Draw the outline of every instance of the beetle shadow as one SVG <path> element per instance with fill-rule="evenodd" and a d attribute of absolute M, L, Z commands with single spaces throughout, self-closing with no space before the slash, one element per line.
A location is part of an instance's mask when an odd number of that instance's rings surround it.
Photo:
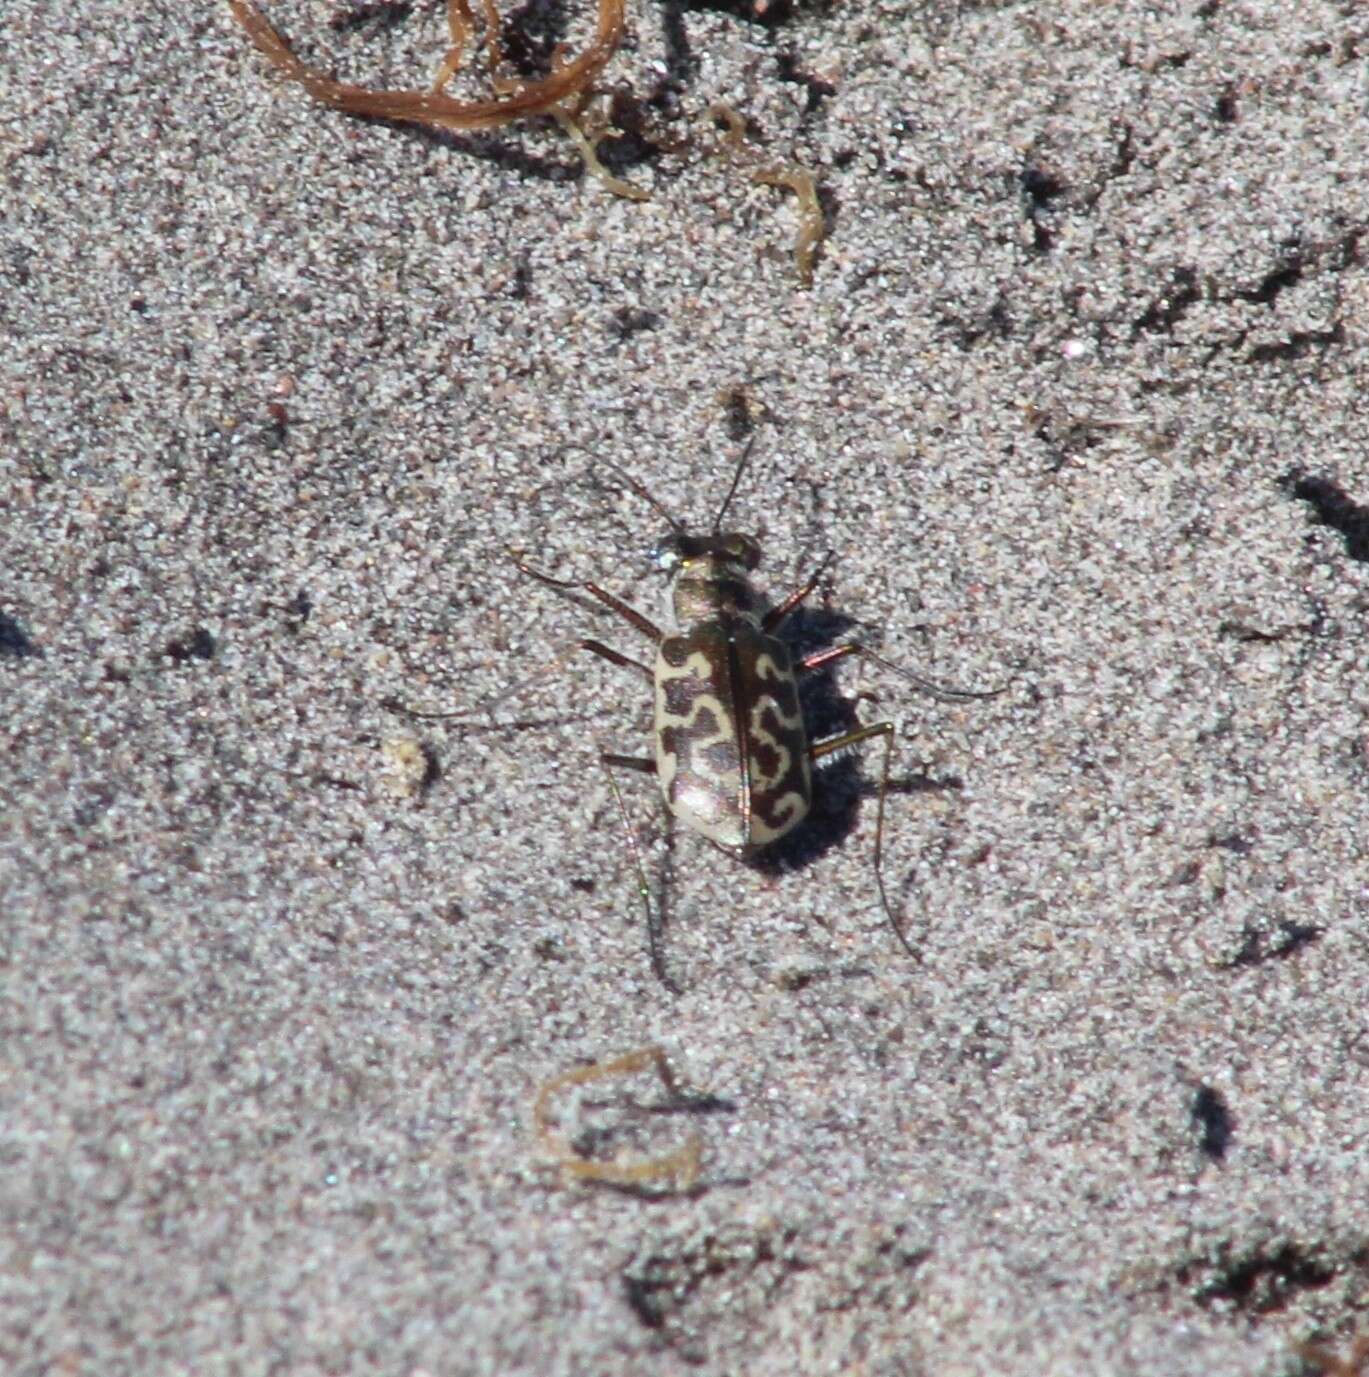
<path fill-rule="evenodd" d="M 885 744 L 877 737 L 814 765 L 812 802 L 808 816 L 797 828 L 747 861 L 755 872 L 772 876 L 804 868 L 847 841 L 861 824 L 862 801 L 878 799 Z M 887 715 L 876 710 L 863 721 L 856 710 L 859 702 L 881 703 L 872 693 L 842 693 L 837 678 L 840 661 L 800 675 L 800 698 L 810 745 L 823 742 L 882 720 Z M 801 607 L 788 618 L 780 632 L 797 661 L 809 654 L 862 637 L 850 634 L 861 625 L 852 617 L 830 609 Z M 960 788 L 959 779 L 933 778 L 924 770 L 910 774 L 898 773 L 898 736 L 885 795 L 890 797 Z M 868 820 L 869 846 L 874 849 L 874 808 Z"/>

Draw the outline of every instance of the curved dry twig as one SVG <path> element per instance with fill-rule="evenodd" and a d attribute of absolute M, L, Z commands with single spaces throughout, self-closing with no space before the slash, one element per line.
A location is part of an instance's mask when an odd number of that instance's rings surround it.
<path fill-rule="evenodd" d="M 532 116 L 557 114 L 560 106 L 585 96 L 622 41 L 625 24 L 625 0 L 600 0 L 595 35 L 586 50 L 541 80 L 513 84 L 490 100 L 462 101 L 448 96 L 440 88 L 445 82 L 443 74 L 433 89 L 380 90 L 337 81 L 298 58 L 284 37 L 249 0 L 228 0 L 229 8 L 262 55 L 322 104 L 352 114 L 419 124 L 456 131 L 490 130 Z M 468 27 L 454 21 L 452 31 L 460 46 Z M 448 79 L 456 65 L 449 54 L 441 71 Z"/>

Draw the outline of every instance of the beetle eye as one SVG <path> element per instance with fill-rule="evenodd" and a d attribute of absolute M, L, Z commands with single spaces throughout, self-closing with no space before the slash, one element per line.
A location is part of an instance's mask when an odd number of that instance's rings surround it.
<path fill-rule="evenodd" d="M 672 536 L 666 536 L 651 546 L 647 553 L 648 560 L 661 572 L 672 573 L 679 567 L 681 556 L 677 540 Z"/>

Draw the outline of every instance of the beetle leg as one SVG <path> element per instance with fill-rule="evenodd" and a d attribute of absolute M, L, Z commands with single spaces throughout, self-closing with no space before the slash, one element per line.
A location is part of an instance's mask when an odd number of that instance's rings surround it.
<path fill-rule="evenodd" d="M 854 642 L 827 647 L 800 659 L 796 667 L 801 672 L 808 672 L 822 667 L 852 654 L 861 653 L 862 647 Z"/>
<path fill-rule="evenodd" d="M 572 654 L 581 650 L 588 651 L 620 667 L 634 669 L 641 673 L 650 684 L 654 678 L 648 666 L 617 651 L 597 640 L 583 639 L 542 666 L 532 675 L 473 708 L 451 711 L 422 710 L 409 707 L 393 698 L 387 698 L 381 706 L 414 719 L 430 721 L 467 721 L 496 709 L 524 690 L 532 678 L 541 678 L 561 668 Z M 583 719 L 559 718 L 547 722 L 489 723 L 487 730 L 521 729 Z"/>
<path fill-rule="evenodd" d="M 593 582 L 581 582 L 557 579 L 534 569 L 510 552 L 509 557 L 516 567 L 526 575 L 562 593 L 585 592 L 626 620 L 640 632 L 659 644 L 665 634 L 654 623 L 623 600 Z"/>
<path fill-rule="evenodd" d="M 809 749 L 810 760 L 815 764 L 824 757 L 846 750 L 874 737 L 883 736 L 885 744 L 885 752 L 878 796 L 874 853 L 874 867 L 878 892 L 885 916 L 898 941 L 909 955 L 920 964 L 921 956 L 908 940 L 899 926 L 888 899 L 883 875 L 882 848 L 885 805 L 896 728 L 892 722 L 884 721 L 859 728 L 832 738 L 812 744 Z"/>
<path fill-rule="evenodd" d="M 797 661 L 797 669 L 801 672 L 812 671 L 851 655 L 860 655 L 903 678 L 931 695 L 952 700 L 981 699 L 995 697 L 1006 691 L 1007 685 L 993 690 L 977 691 L 937 684 L 898 665 L 858 642 L 848 642 L 819 650 Z"/>
<path fill-rule="evenodd" d="M 655 760 L 650 758 L 625 756 L 608 752 L 602 752 L 600 758 L 603 765 L 611 767 L 625 769 L 644 774 L 652 775 L 656 774 L 657 766 Z"/>
<path fill-rule="evenodd" d="M 804 585 L 790 593 L 785 599 L 770 610 L 762 620 L 762 629 L 767 633 L 772 632 L 797 608 L 811 595 L 834 558 L 834 551 L 829 550 L 819 565 L 818 569 Z"/>
<path fill-rule="evenodd" d="M 596 640 L 586 639 L 578 642 L 578 648 L 588 651 L 619 667 L 635 669 L 641 673 L 650 684 L 654 678 L 651 668 L 641 662 L 624 655 Z"/>
<path fill-rule="evenodd" d="M 612 769 L 626 769 L 640 774 L 655 775 L 658 769 L 654 759 L 633 757 L 605 752 L 599 757 L 617 803 L 625 837 L 636 869 L 638 889 L 646 919 L 650 960 L 654 972 L 663 985 L 674 994 L 681 994 L 680 988 L 671 978 L 666 968 L 662 949 L 661 928 L 657 913 L 651 902 L 650 890 L 638 840 L 633 830 L 621 790 Z"/>

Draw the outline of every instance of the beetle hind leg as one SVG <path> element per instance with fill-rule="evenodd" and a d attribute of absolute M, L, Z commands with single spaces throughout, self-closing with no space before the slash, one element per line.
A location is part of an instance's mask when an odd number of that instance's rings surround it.
<path fill-rule="evenodd" d="M 898 942 L 912 959 L 921 965 L 921 955 L 908 940 L 898 922 L 889 900 L 884 879 L 882 855 L 885 808 L 896 728 L 892 722 L 885 721 L 868 725 L 813 744 L 809 748 L 810 761 L 815 764 L 827 757 L 841 754 L 875 737 L 883 737 L 885 750 L 877 801 L 876 825 L 873 860 L 877 888 L 883 913 Z"/>
<path fill-rule="evenodd" d="M 669 974 L 664 959 L 662 921 L 658 908 L 652 904 L 650 888 L 639 842 L 633 829 L 622 792 L 613 771 L 621 768 L 640 774 L 655 776 L 657 769 L 655 759 L 632 757 L 604 751 L 599 757 L 618 807 L 624 835 L 636 870 L 638 892 L 645 916 L 650 960 L 653 971 L 662 984 L 673 994 L 682 994 L 681 989 Z"/>

